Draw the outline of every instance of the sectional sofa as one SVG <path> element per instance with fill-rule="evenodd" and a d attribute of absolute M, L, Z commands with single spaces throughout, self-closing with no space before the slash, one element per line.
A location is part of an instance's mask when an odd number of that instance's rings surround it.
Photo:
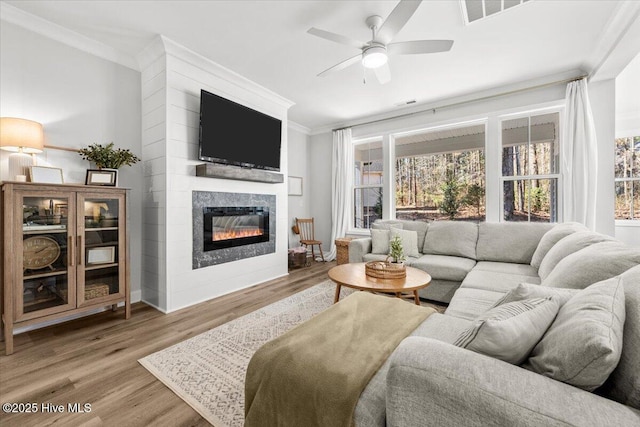
<path fill-rule="evenodd" d="M 444 314 L 433 314 L 402 342 L 365 388 L 356 407 L 354 419 L 357 426 L 538 425 L 640 425 L 640 249 L 625 245 L 608 236 L 589 231 L 580 224 L 485 223 L 451 222 L 380 221 L 375 223 L 370 237 L 351 240 L 348 260 L 355 262 L 386 259 L 385 244 L 397 234 L 402 238 L 408 265 L 428 271 L 434 279 L 421 297 L 450 303 Z"/>

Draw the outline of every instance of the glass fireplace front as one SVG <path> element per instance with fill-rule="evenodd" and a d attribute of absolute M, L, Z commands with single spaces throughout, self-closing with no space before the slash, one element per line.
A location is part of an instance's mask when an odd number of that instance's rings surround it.
<path fill-rule="evenodd" d="M 252 244 L 269 241 L 269 211 L 268 207 L 204 207 L 204 251 L 209 251 L 219 249 Z"/>

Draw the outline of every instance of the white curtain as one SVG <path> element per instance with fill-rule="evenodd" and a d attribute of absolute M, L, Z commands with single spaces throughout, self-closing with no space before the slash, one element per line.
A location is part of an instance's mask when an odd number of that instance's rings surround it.
<path fill-rule="evenodd" d="M 332 227 L 329 253 L 324 255 L 326 260 L 330 261 L 335 259 L 337 254 L 335 243 L 335 238 L 344 237 L 350 222 L 350 213 L 348 209 L 350 193 L 349 178 L 351 173 L 353 173 L 353 162 L 352 135 L 351 128 L 333 131 L 332 174 L 331 178 L 332 198 Z"/>
<path fill-rule="evenodd" d="M 574 221 L 582 223 L 591 230 L 595 230 L 597 171 L 597 144 L 595 128 L 589 98 L 586 78 L 572 82 L 567 85 L 565 100 L 565 124 L 563 132 L 562 149 L 563 157 L 562 164 L 564 221 Z"/>

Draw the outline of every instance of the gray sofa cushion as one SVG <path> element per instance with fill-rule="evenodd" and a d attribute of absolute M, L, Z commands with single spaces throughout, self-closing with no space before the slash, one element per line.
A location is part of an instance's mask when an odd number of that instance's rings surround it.
<path fill-rule="evenodd" d="M 461 288 L 469 288 L 482 289 L 505 293 L 508 292 L 524 282 L 537 284 L 541 280 L 536 276 L 532 276 L 477 270 L 474 268 L 466 277 L 462 283 Z"/>
<path fill-rule="evenodd" d="M 428 230 L 422 252 L 425 254 L 458 256 L 472 259 L 476 259 L 476 247 L 478 236 L 478 227 L 476 223 L 468 222 L 440 221 L 432 222 Z"/>
<path fill-rule="evenodd" d="M 548 276 L 540 283 L 544 286 L 564 288 L 583 289 L 594 283 L 607 279 L 620 274 L 640 263 L 640 248 L 628 246 L 618 241 L 608 241 L 594 244 L 572 254 L 561 260 Z"/>
<path fill-rule="evenodd" d="M 500 299 L 504 297 L 505 293 L 481 289 L 469 288 L 460 288 L 455 293 L 448 307 L 445 312 L 446 315 L 469 320 L 473 320 L 493 307 Z"/>
<path fill-rule="evenodd" d="M 454 345 L 496 358 L 512 364 L 518 365 L 525 361 L 531 352 L 553 321 L 559 309 L 559 302 L 551 298 L 535 298 L 512 302 L 495 307 L 477 318 L 470 327 L 459 336 Z"/>
<path fill-rule="evenodd" d="M 417 248 L 421 252 L 424 245 L 425 237 L 431 224 L 424 221 L 414 221 L 402 220 L 401 222 L 404 230 L 409 230 L 417 232 Z"/>
<path fill-rule="evenodd" d="M 389 251 L 390 231 L 383 229 L 370 229 L 372 243 L 372 247 L 371 254 L 384 254 L 388 255 Z"/>
<path fill-rule="evenodd" d="M 620 276 L 623 282 L 625 297 L 625 308 L 626 316 L 623 335 L 623 347 L 620 361 L 602 390 L 604 394 L 621 403 L 640 409 L 640 282 L 640 265 L 627 271 Z"/>
<path fill-rule="evenodd" d="M 397 220 L 377 220 L 372 224 L 371 225 L 371 229 L 384 230 L 390 230 L 391 227 L 393 227 L 401 229 L 403 228 L 403 224 L 401 221 Z"/>
<path fill-rule="evenodd" d="M 429 273 L 434 279 L 442 279 L 461 282 L 475 265 L 475 261 L 467 258 L 442 255 L 424 255 L 411 262 L 411 267 L 419 268 Z"/>
<path fill-rule="evenodd" d="M 579 292 L 563 305 L 553 323 L 543 338 L 534 349 L 529 360 L 522 367 L 545 376 L 591 391 L 595 390 L 605 382 L 618 363 L 622 351 L 623 331 L 625 319 L 625 301 L 623 283 L 620 277 L 613 278 L 599 282 Z"/>
<path fill-rule="evenodd" d="M 582 224 L 575 222 L 570 222 L 566 223 L 558 224 L 544 234 L 539 243 L 532 257 L 531 265 L 538 270 L 543 259 L 547 253 L 558 241 L 567 236 L 576 232 L 585 231 L 589 230 Z"/>
<path fill-rule="evenodd" d="M 614 240 L 609 236 L 589 231 L 581 231 L 569 235 L 559 240 L 547 253 L 543 259 L 538 270 L 538 274 L 542 279 L 546 278 L 560 261 L 569 255 L 596 243 Z"/>
<path fill-rule="evenodd" d="M 479 224 L 479 232 L 476 250 L 476 260 L 481 261 L 493 261 L 529 264 L 541 238 L 545 233 L 553 227 L 553 224 L 535 223 L 489 223 L 483 222 Z"/>
<path fill-rule="evenodd" d="M 480 261 L 475 265 L 474 270 L 481 271 L 493 272 L 511 274 L 530 277 L 538 277 L 536 268 L 528 264 L 523 264 L 488 261 Z"/>

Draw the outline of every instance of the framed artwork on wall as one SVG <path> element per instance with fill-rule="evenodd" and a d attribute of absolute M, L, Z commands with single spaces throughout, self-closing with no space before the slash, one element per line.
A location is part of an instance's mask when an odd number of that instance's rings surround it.
<path fill-rule="evenodd" d="M 302 177 L 290 176 L 288 178 L 288 195 L 293 196 L 302 196 L 303 192 L 302 189 L 303 191 Z"/>

